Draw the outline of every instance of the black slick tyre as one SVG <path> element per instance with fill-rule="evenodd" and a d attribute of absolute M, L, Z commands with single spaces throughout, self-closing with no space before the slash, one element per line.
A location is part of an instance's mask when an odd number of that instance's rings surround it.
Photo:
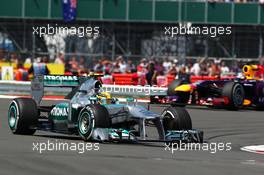
<path fill-rule="evenodd" d="M 192 128 L 192 122 L 189 114 L 185 108 L 181 107 L 169 107 L 165 109 L 162 114 L 162 120 L 165 132 L 166 133 L 171 130 L 191 130 Z"/>
<path fill-rule="evenodd" d="M 78 117 L 78 131 L 80 136 L 86 141 L 90 139 L 91 139 L 93 132 L 95 128 L 109 128 L 111 125 L 111 123 L 109 115 L 107 109 L 103 106 L 98 104 L 94 104 L 92 105 L 88 105 L 81 110 Z"/>
<path fill-rule="evenodd" d="M 36 103 L 33 99 L 29 98 L 15 98 L 11 103 L 9 107 L 8 114 L 8 124 L 12 132 L 15 134 L 31 135 L 35 133 L 38 122 L 39 112 L 38 113 L 38 108 Z"/>
<path fill-rule="evenodd" d="M 223 97 L 228 99 L 228 104 L 227 108 L 233 110 L 237 110 L 243 107 L 243 105 L 245 97 L 245 93 L 244 89 L 242 85 L 236 82 L 229 82 L 225 84 L 222 90 L 222 95 Z"/>

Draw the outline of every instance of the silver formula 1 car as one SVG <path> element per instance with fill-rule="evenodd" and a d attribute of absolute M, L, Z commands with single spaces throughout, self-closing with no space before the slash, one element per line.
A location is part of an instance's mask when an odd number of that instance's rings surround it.
<path fill-rule="evenodd" d="M 120 104 L 116 98 L 112 98 L 110 94 L 102 91 L 102 85 L 95 74 L 87 77 L 46 75 L 35 77 L 31 82 L 32 98 L 17 98 L 12 101 L 9 107 L 8 114 L 8 120 L 9 126 L 14 134 L 23 134 L 30 135 L 34 134 L 36 130 L 42 130 L 67 134 L 72 134 L 81 136 L 84 140 L 107 141 L 127 141 L 138 142 L 142 141 L 167 142 L 181 141 L 192 142 L 203 142 L 203 131 L 192 130 L 192 123 L 189 115 L 185 108 L 179 107 L 168 107 L 160 114 L 151 111 L 142 106 L 138 105 L 136 101 L 128 99 L 126 104 Z M 54 87 L 73 88 L 65 98 L 64 102 L 49 106 L 44 106 L 40 105 L 44 94 L 44 87 Z M 158 135 L 156 139 L 147 137 L 146 126 L 156 127 Z"/>

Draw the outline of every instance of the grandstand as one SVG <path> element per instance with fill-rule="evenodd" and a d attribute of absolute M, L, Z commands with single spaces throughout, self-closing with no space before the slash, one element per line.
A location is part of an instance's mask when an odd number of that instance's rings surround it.
<path fill-rule="evenodd" d="M 210 68 L 216 70 L 231 70 L 236 74 L 243 61 L 263 62 L 263 40 L 264 6 L 261 1 L 247 1 L 239 2 L 208 0 L 109 0 L 72 0 L 77 3 L 77 18 L 69 23 L 64 20 L 63 0 L 10 0 L 1 2 L 0 11 L 0 62 L 11 62 L 16 71 L 19 67 L 18 62 L 22 62 L 26 70 L 32 62 L 42 58 L 52 63 L 61 63 L 60 58 L 64 57 L 62 64 L 66 64 L 66 71 L 70 72 L 74 71 L 81 72 L 98 71 L 107 74 L 129 72 L 127 73 L 141 72 L 142 64 L 144 69 L 148 69 L 142 58 L 155 62 L 155 69 L 161 75 L 169 73 L 175 76 L 180 72 L 180 65 L 185 64 L 186 68 L 182 72 L 191 71 L 194 63 L 201 60 L 216 60 L 216 68 Z M 221 73 L 210 73 L 206 68 L 215 66 L 209 61 L 199 66 L 200 74 L 208 75 L 223 74 Z M 60 74 L 65 72 L 64 66 L 57 67 L 51 64 L 47 65 L 52 69 L 52 73 Z M 132 61 L 135 65 L 126 66 L 126 61 Z M 225 63 L 221 64 L 224 68 L 220 68 L 220 61 L 225 59 Z M 71 33 L 71 28 L 75 28 L 75 33 Z"/>
<path fill-rule="evenodd" d="M 40 54 L 48 54 L 52 58 L 62 50 L 68 55 L 74 54 L 83 55 L 88 58 L 97 56 L 100 57 L 104 56 L 114 58 L 118 55 L 122 55 L 126 58 L 159 57 L 175 56 L 180 57 L 208 57 L 231 58 L 260 58 L 263 54 L 263 40 L 264 6 L 257 2 L 241 3 L 208 1 L 154 0 L 78 0 L 77 11 L 77 19 L 74 23 L 67 24 L 63 21 L 62 14 L 62 0 L 10 0 L 1 2 L 0 11 L 0 21 L 1 53 L 8 51 L 13 51 L 21 53 L 23 58 Z M 32 35 L 32 27 L 45 25 L 48 23 L 52 25 L 96 26 L 100 26 L 100 36 L 96 38 L 81 38 L 68 36 L 65 45 L 60 48 L 52 42 L 45 41 L 44 37 L 40 37 Z M 213 38 L 208 36 L 194 35 L 176 36 L 172 38 L 164 36 L 164 26 L 175 26 L 181 24 L 186 24 L 194 26 L 232 26 L 232 34 L 227 36 L 217 36 Z"/>

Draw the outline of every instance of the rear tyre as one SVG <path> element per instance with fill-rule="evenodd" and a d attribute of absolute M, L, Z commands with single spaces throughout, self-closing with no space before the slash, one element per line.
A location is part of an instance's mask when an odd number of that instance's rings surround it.
<path fill-rule="evenodd" d="M 171 130 L 191 130 L 192 128 L 192 122 L 189 114 L 185 108 L 181 107 L 169 107 L 165 109 L 162 114 L 162 120 L 165 132 L 166 133 Z"/>
<path fill-rule="evenodd" d="M 88 105 L 81 110 L 78 117 L 78 130 L 79 134 L 85 141 L 91 139 L 91 137 L 93 133 L 94 128 L 108 128 L 111 126 L 111 122 L 109 116 L 109 114 L 107 110 L 104 106 L 96 104 L 92 104 L 94 105 Z"/>
<path fill-rule="evenodd" d="M 225 97 L 229 100 L 227 108 L 234 110 L 237 110 L 243 107 L 243 104 L 245 96 L 245 92 L 243 86 L 241 84 L 234 82 L 229 82 L 225 84 L 222 91 L 222 95 L 225 99 Z"/>
<path fill-rule="evenodd" d="M 29 98 L 15 98 L 11 103 L 9 107 L 8 114 L 8 123 L 11 130 L 14 134 L 16 134 L 31 135 L 35 133 L 38 122 L 38 118 L 39 114 L 36 102 L 33 99 Z"/>

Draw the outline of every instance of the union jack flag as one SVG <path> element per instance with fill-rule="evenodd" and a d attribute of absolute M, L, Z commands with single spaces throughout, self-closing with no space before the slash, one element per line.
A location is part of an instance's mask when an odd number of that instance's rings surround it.
<path fill-rule="evenodd" d="M 75 20 L 76 19 L 77 9 L 77 0 L 62 0 L 63 6 L 63 17 L 65 22 L 70 22 Z"/>

